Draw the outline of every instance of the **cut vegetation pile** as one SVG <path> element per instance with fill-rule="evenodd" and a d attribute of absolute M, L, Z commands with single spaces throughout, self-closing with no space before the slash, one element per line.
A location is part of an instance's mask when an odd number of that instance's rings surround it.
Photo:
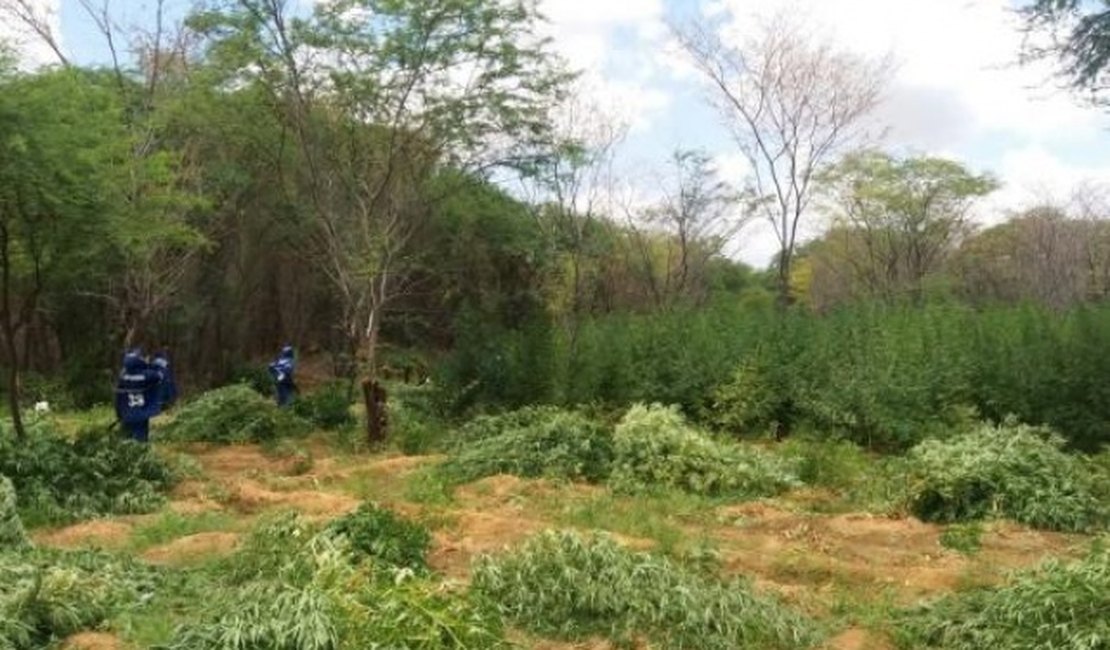
<path fill-rule="evenodd" d="M 22 552 L 0 553 L 0 648 L 7 650 L 29 650 L 47 647 L 73 633 L 94 627 L 125 609 L 139 606 L 153 594 L 159 585 L 159 575 L 155 570 L 130 561 L 91 552 L 74 553 L 43 550 L 26 550 Z"/>
<path fill-rule="evenodd" d="M 632 643 L 637 639 L 648 639 L 654 648 L 721 650 L 799 648 L 811 646 L 815 637 L 811 625 L 786 607 L 759 596 L 744 582 L 721 582 L 675 565 L 664 557 L 626 550 L 606 536 L 583 537 L 574 532 L 546 532 L 501 557 L 487 557 L 478 562 L 473 573 L 472 590 L 495 603 L 506 618 L 528 631 L 574 640 L 601 634 L 618 643 Z"/>
<path fill-rule="evenodd" d="M 539 409 L 522 415 L 504 416 L 499 420 L 480 422 L 463 434 L 467 441 L 454 455 L 438 468 L 437 472 L 450 483 L 459 484 L 498 474 L 510 474 L 522 477 L 552 477 L 599 482 L 608 476 L 613 458 L 612 434 L 601 424 L 579 413 L 555 409 Z"/>
<path fill-rule="evenodd" d="M 906 648 L 932 648 L 948 650 L 1092 650 L 1110 648 L 1110 548 L 1106 544 L 1110 539 L 1102 538 L 1085 559 L 1072 562 L 1050 561 L 1035 569 L 1020 573 L 1011 583 L 999 588 L 975 590 L 948 597 L 910 614 L 900 627 L 901 633 L 900 644 Z"/>
<path fill-rule="evenodd" d="M 265 398 L 246 385 L 234 385 L 209 391 L 183 406 L 176 413 L 173 420 L 161 433 L 160 438 L 183 442 L 204 442 L 224 444 L 253 442 L 258 443 L 267 443 L 284 438 L 300 436 L 308 433 L 311 427 L 308 422 L 286 409 L 279 409 L 272 401 Z"/>
<path fill-rule="evenodd" d="M 636 405 L 629 410 L 617 426 L 614 438 L 616 460 L 611 481 L 614 489 L 626 492 L 639 492 L 663 489 L 675 489 L 696 494 L 715 496 L 720 495 L 753 496 L 772 495 L 798 484 L 797 478 L 784 461 L 760 450 L 717 441 L 689 425 L 675 407 Z"/>
<path fill-rule="evenodd" d="M 26 548 L 30 543 L 18 514 L 15 488 L 7 477 L 0 475 L 0 553 L 6 550 Z"/>
<path fill-rule="evenodd" d="M 398 515 L 390 510 L 371 503 L 364 503 L 356 511 L 335 520 L 326 528 L 326 532 L 338 537 L 343 537 L 355 561 L 369 560 L 421 572 L 427 570 L 427 553 L 431 543 L 431 535 L 427 528 Z"/>
<path fill-rule="evenodd" d="M 180 626 L 168 648 L 172 650 L 218 650 L 260 648 L 311 650 L 366 647 L 370 639 L 377 648 L 446 649 L 492 649 L 507 647 L 497 614 L 468 599 L 465 594 L 418 576 L 414 571 L 353 552 L 347 535 L 321 534 L 304 520 L 287 514 L 262 526 L 227 562 L 227 571 L 221 572 L 226 584 L 212 587 L 213 597 L 198 619 Z M 407 559 L 423 553 L 421 539 L 394 523 L 388 526 L 361 526 L 360 546 L 367 548 L 393 548 L 396 555 Z M 371 529 L 385 535 L 401 533 L 396 539 L 369 539 Z"/>
<path fill-rule="evenodd" d="M 1088 531 L 1106 528 L 1108 503 L 1099 497 L 1099 481 L 1107 480 L 1093 463 L 1063 451 L 1063 440 L 1045 429 L 1010 423 L 999 426 L 983 425 L 969 433 L 945 441 L 929 440 L 912 449 L 908 458 L 910 491 L 908 502 L 911 511 L 924 521 L 953 522 L 993 518 L 1006 518 L 1041 528 L 1066 531 Z"/>
<path fill-rule="evenodd" d="M 122 439 L 121 434 L 98 430 L 84 430 L 72 440 L 65 437 L 47 420 L 32 422 L 26 439 L 17 441 L 14 437 L 0 433 L 0 474 L 10 479 L 18 496 L 18 507 L 28 524 L 65 522 L 108 514 L 127 514 L 151 512 L 165 503 L 164 495 L 176 481 L 171 469 L 149 446 Z"/>

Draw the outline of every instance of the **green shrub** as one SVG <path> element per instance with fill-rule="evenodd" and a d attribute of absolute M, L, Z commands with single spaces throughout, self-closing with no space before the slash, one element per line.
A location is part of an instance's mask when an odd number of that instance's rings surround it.
<path fill-rule="evenodd" d="M 945 548 L 969 555 L 978 552 L 981 547 L 983 528 L 979 522 L 969 522 L 971 523 L 953 524 L 946 526 L 940 537 L 940 544 Z"/>
<path fill-rule="evenodd" d="M 71 441 L 60 434 L 48 419 L 33 419 L 28 424 L 28 438 L 20 442 L 5 433 L 0 434 L 0 473 L 9 477 L 15 488 L 20 509 L 28 526 L 49 522 L 57 523 L 107 514 L 128 514 L 151 512 L 164 504 L 164 494 L 176 481 L 168 465 L 149 446 L 124 439 L 103 429 L 85 429 Z"/>
<path fill-rule="evenodd" d="M 22 549 L 28 547 L 30 543 L 18 514 L 15 488 L 6 476 L 0 475 L 0 552 L 12 549 Z"/>
<path fill-rule="evenodd" d="M 357 559 L 367 558 L 399 567 L 405 567 L 418 571 L 427 570 L 426 555 L 431 543 L 431 535 L 427 528 L 400 516 L 390 510 L 371 503 L 363 503 L 356 511 L 334 520 L 325 530 L 331 534 L 344 536 L 350 549 Z"/>
<path fill-rule="evenodd" d="M 808 485 L 839 490 L 852 490 L 864 482 L 875 480 L 877 460 L 856 444 L 845 440 L 823 440 L 812 437 L 795 437 L 779 445 L 776 451 L 794 467 L 800 480 Z"/>
<path fill-rule="evenodd" d="M 1019 574 L 1007 585 L 956 594 L 907 613 L 898 624 L 900 646 L 907 648 L 932 648 L 950 650 L 1056 650 L 1105 649 L 1110 645 L 1110 552 L 1104 537 L 1084 560 L 1068 562 L 1054 560 Z"/>
<path fill-rule="evenodd" d="M 333 381 L 309 393 L 301 394 L 293 401 L 292 408 L 297 415 L 318 427 L 325 430 L 333 430 L 348 426 L 355 421 L 350 409 L 351 404 L 347 382 L 339 381 Z"/>
<path fill-rule="evenodd" d="M 502 473 L 526 477 L 546 476 L 599 482 L 609 475 L 613 456 L 612 434 L 602 425 L 574 412 L 553 410 L 520 428 L 509 428 L 503 433 L 470 444 L 439 466 L 437 472 L 448 481 L 456 484 Z"/>
<path fill-rule="evenodd" d="M 621 643 L 631 643 L 635 638 L 648 638 L 652 647 L 690 649 L 805 648 L 815 639 L 812 625 L 776 602 L 757 596 L 745 582 L 721 582 L 677 565 L 664 557 L 626 550 L 606 536 L 583 537 L 573 532 L 545 532 L 503 556 L 481 558 L 474 567 L 471 589 L 496 604 L 507 619 L 532 632 L 577 640 L 599 634 Z"/>
<path fill-rule="evenodd" d="M 162 430 L 162 438 L 182 442 L 238 443 L 251 442 L 263 443 L 305 434 L 311 429 L 310 425 L 289 410 L 280 408 L 248 387 L 240 384 L 216 389 L 205 393 L 184 405 L 177 411 L 172 422 Z"/>
<path fill-rule="evenodd" d="M 749 435 L 767 433 L 776 434 L 789 425 L 794 418 L 789 392 L 778 384 L 778 379 L 755 358 L 749 358 L 739 364 L 728 381 L 717 387 L 713 392 L 708 418 L 716 427 L 733 435 Z"/>
<path fill-rule="evenodd" d="M 649 491 L 659 489 L 676 489 L 702 495 L 738 495 L 753 496 L 774 494 L 798 483 L 797 479 L 784 461 L 766 452 L 718 442 L 688 425 L 676 407 L 634 405 L 617 426 L 614 438 L 615 459 L 611 482 L 614 489 L 629 492 Z"/>
<path fill-rule="evenodd" d="M 332 650 L 363 647 L 429 649 L 507 648 L 496 613 L 452 590 L 417 576 L 411 569 L 351 562 L 356 557 L 346 536 L 315 534 L 311 526 L 291 513 L 272 520 L 257 530 L 227 563 L 237 571 L 223 574 L 231 585 L 213 590 L 213 596 L 196 618 L 180 626 L 164 650 L 250 650 L 259 649 Z"/>
<path fill-rule="evenodd" d="M 155 571 L 132 562 L 94 553 L 68 553 L 53 551 L 33 551 L 24 553 L 0 553 L 0 649 L 29 650 L 52 646 L 51 642 L 61 639 L 75 632 L 96 626 L 123 608 L 132 607 L 151 596 L 159 583 L 159 577 Z"/>
<path fill-rule="evenodd" d="M 496 414 L 483 414 L 475 417 L 456 429 L 452 436 L 451 447 L 455 450 L 464 450 L 482 441 L 500 436 L 508 432 L 530 427 L 558 417 L 567 411 L 553 406 L 530 406 L 515 410 Z"/>
<path fill-rule="evenodd" d="M 389 387 L 390 395 L 387 403 L 389 427 L 389 434 L 391 441 L 399 450 L 408 455 L 420 455 L 443 450 L 448 446 L 447 439 L 450 428 L 441 415 L 436 403 L 435 391 L 430 385 L 418 386 L 403 384 L 394 384 Z"/>
<path fill-rule="evenodd" d="M 971 432 L 945 441 L 929 440 L 914 448 L 908 456 L 910 471 L 908 509 L 925 521 L 954 522 L 1001 517 L 1043 528 L 1068 531 L 1081 531 L 1103 528 L 1107 523 L 1107 504 L 1098 498 L 1096 476 L 1084 460 L 1062 450 L 1063 440 L 1046 429 L 1027 426 L 1010 421 L 999 426 L 983 425 Z"/>

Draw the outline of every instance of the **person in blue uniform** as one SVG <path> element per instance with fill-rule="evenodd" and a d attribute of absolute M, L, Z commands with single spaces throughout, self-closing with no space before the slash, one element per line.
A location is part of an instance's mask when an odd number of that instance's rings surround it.
<path fill-rule="evenodd" d="M 175 403 L 177 396 L 177 390 L 176 383 L 173 371 L 169 361 L 167 352 L 163 350 L 156 353 L 153 357 L 151 365 L 162 372 L 162 379 L 159 398 L 162 410 L 168 410 Z"/>
<path fill-rule="evenodd" d="M 126 353 L 123 360 L 123 369 L 117 382 L 115 406 L 118 419 L 134 440 L 145 443 L 149 441 L 149 420 L 160 412 L 160 395 L 162 379 L 162 372 L 144 359 L 140 350 L 134 349 Z"/>
<path fill-rule="evenodd" d="M 289 404 L 297 390 L 294 380 L 295 367 L 294 350 L 292 346 L 287 345 L 282 349 L 278 358 L 269 365 L 269 371 L 276 384 L 276 399 L 278 406 L 285 406 Z"/>

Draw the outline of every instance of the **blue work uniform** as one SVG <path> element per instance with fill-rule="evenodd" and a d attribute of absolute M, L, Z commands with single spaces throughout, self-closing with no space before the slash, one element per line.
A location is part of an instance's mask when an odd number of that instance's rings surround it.
<path fill-rule="evenodd" d="M 123 368 L 117 383 L 115 404 L 117 416 L 134 440 L 146 443 L 149 439 L 149 420 L 161 411 L 160 397 L 162 374 L 158 368 L 147 363 L 138 351 L 133 351 L 126 354 L 123 361 Z"/>
<path fill-rule="evenodd" d="M 276 384 L 276 399 L 278 406 L 284 406 L 290 403 L 296 391 L 296 386 L 294 380 L 295 367 L 294 352 L 292 346 L 285 346 L 276 360 L 269 365 L 269 371 Z"/>
<path fill-rule="evenodd" d="M 175 403 L 177 396 L 177 388 L 174 374 L 166 353 L 160 352 L 154 355 L 151 365 L 162 373 L 162 379 L 159 398 L 161 406 L 163 410 L 170 408 Z"/>

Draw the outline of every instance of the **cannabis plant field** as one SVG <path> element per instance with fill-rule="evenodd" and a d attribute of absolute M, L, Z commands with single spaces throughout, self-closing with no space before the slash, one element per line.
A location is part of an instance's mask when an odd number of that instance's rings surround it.
<path fill-rule="evenodd" d="M 277 411 L 242 388 L 209 392 L 156 422 L 151 447 L 117 440 L 96 412 L 42 415 L 24 444 L 0 438 L 0 648 L 281 650 L 534 648 L 548 650 L 591 649 L 1110 648 L 1109 464 L 1106 457 L 1069 452 L 1055 432 L 1010 421 L 958 425 L 898 455 L 879 456 L 848 442 L 793 435 L 785 441 L 737 441 L 688 419 L 672 406 L 643 404 L 620 410 L 540 408 L 446 420 L 415 390 L 398 389 L 391 413 L 392 438 L 386 446 L 367 450 L 349 424 Z"/>

